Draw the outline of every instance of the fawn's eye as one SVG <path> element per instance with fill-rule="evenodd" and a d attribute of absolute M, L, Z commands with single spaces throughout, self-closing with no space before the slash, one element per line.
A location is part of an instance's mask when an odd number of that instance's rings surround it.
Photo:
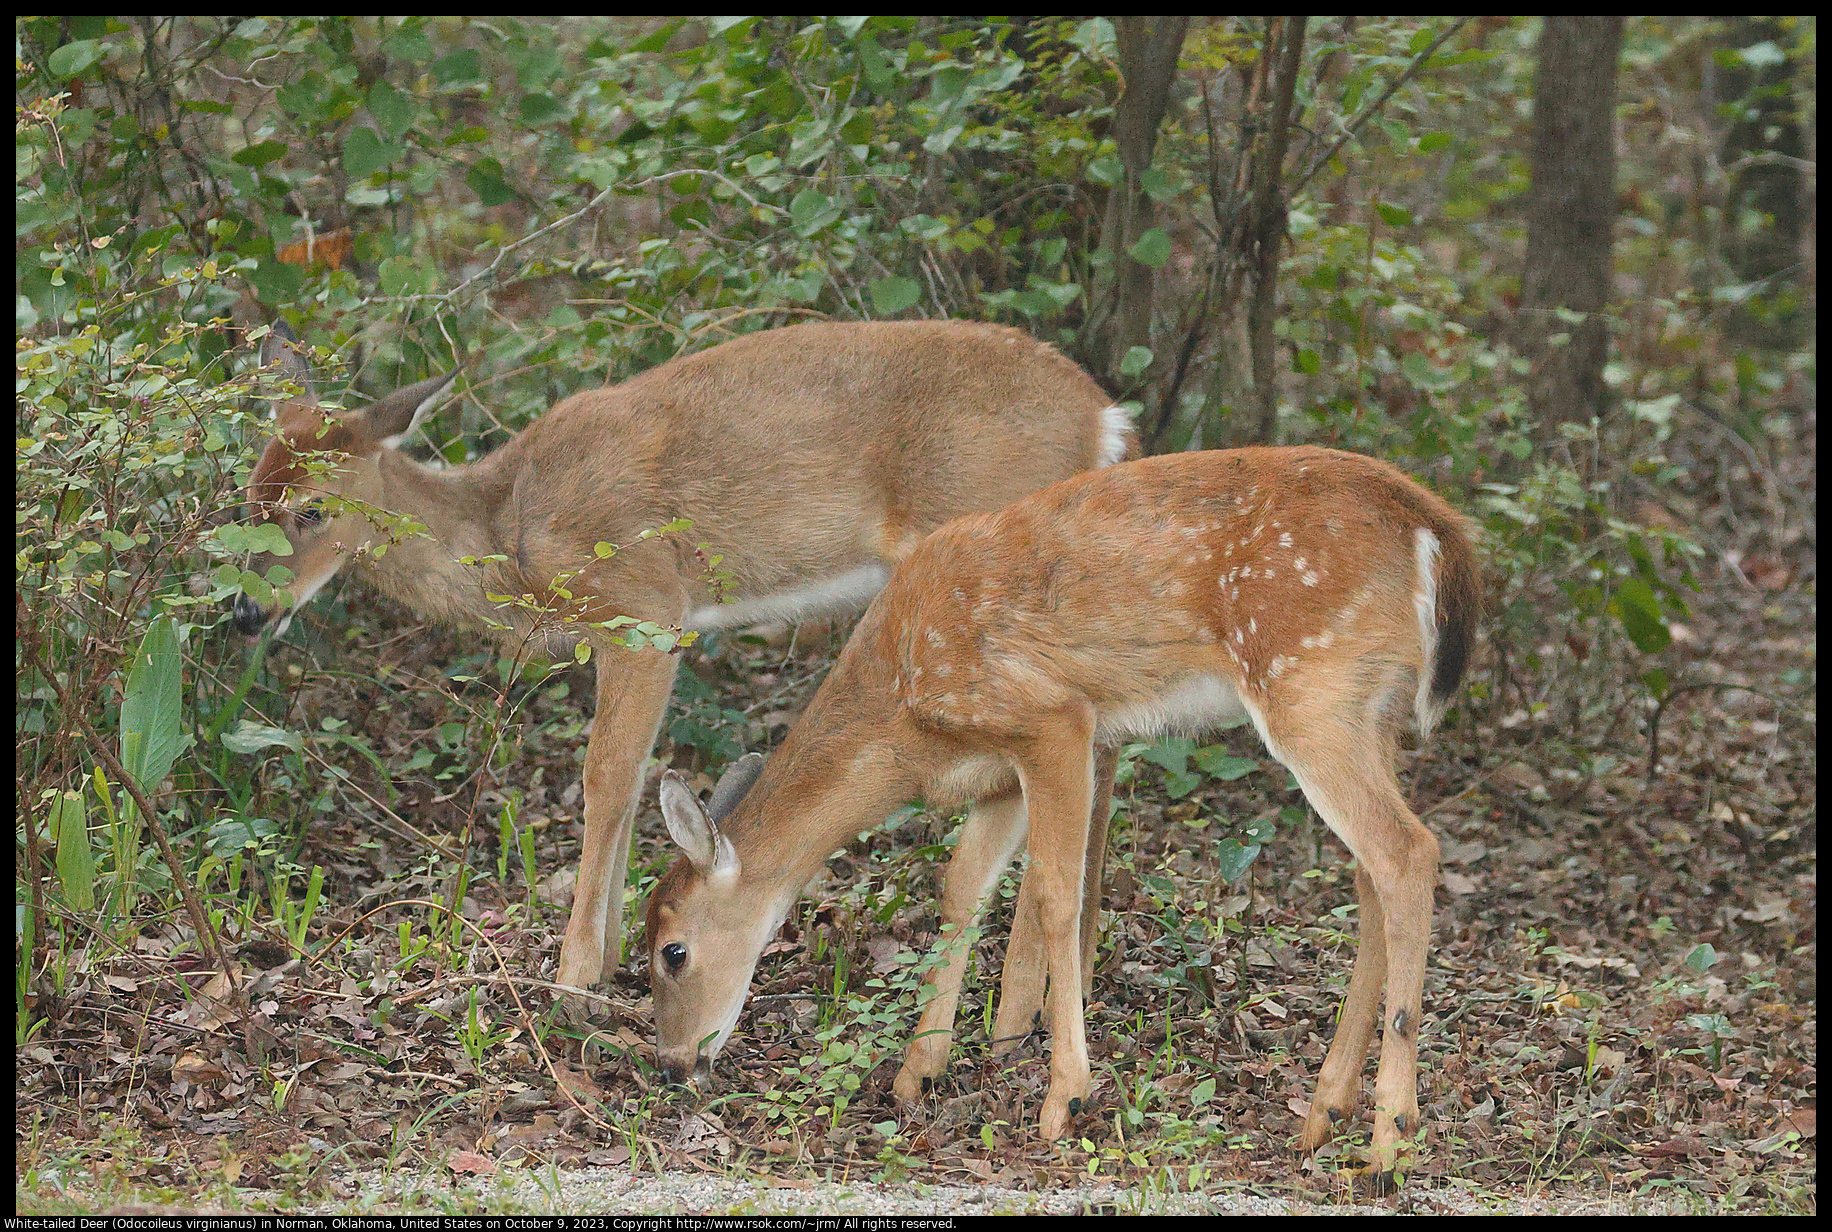
<path fill-rule="evenodd" d="M 688 956 L 687 948 L 681 943 L 675 942 L 664 945 L 660 950 L 660 954 L 667 969 L 670 974 L 677 973 L 684 965 Z"/>
<path fill-rule="evenodd" d="M 324 521 L 326 515 L 325 504 L 322 499 L 315 498 L 308 501 L 294 512 L 295 519 L 302 527 L 316 527 Z"/>

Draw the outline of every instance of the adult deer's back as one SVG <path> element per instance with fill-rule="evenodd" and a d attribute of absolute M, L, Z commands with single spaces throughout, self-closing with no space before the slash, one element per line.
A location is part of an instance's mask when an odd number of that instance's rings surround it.
<path fill-rule="evenodd" d="M 250 479 L 251 514 L 284 530 L 293 554 L 254 562 L 257 573 L 276 563 L 294 571 L 290 601 L 267 607 L 245 597 L 237 606 L 237 625 L 248 633 L 286 618 L 354 557 L 377 588 L 428 618 L 491 631 L 513 652 L 533 636 L 595 642 L 599 704 L 585 765 L 585 844 L 557 979 L 580 988 L 610 974 L 618 959 L 624 874 L 639 774 L 666 707 L 677 658 L 611 645 L 604 623 L 620 616 L 698 630 L 862 608 L 924 534 L 959 514 L 999 507 L 1058 479 L 1118 460 L 1129 450 L 1128 420 L 1084 373 L 1052 348 L 1014 329 L 966 322 L 815 323 L 752 334 L 662 365 L 625 383 L 569 397 L 496 452 L 468 466 L 445 469 L 418 464 L 395 448 L 440 399 L 451 377 L 421 383 L 354 412 L 319 411 L 292 333 L 278 325 L 263 353 L 305 391 L 276 408 L 277 430 Z M 410 515 L 427 530 L 405 536 L 378 531 L 375 511 Z M 723 558 L 724 594 L 715 594 L 695 544 Z M 534 595 L 542 610 L 490 601 L 488 594 Z M 684 517 L 690 530 L 641 540 L 642 533 Z M 595 554 L 599 543 L 619 545 L 609 558 Z"/>

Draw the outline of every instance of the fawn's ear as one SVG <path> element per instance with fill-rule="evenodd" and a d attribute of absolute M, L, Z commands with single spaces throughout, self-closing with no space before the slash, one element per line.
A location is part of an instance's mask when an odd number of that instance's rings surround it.
<path fill-rule="evenodd" d="M 740 861 L 729 841 L 720 832 L 706 809 L 695 796 L 679 772 L 669 770 L 662 778 L 660 793 L 662 812 L 669 832 L 697 872 L 707 880 L 735 878 L 741 869 Z"/>

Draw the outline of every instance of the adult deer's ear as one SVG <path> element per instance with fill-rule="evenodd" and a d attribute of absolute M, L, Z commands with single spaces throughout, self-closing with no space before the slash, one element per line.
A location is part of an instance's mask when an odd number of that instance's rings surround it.
<path fill-rule="evenodd" d="M 263 368 L 277 367 L 281 377 L 298 387 L 299 393 L 292 398 L 271 400 L 270 415 L 277 415 L 282 402 L 315 406 L 316 400 L 303 343 L 293 329 L 282 319 L 277 319 L 263 341 L 260 356 L 260 363 Z"/>
<path fill-rule="evenodd" d="M 352 427 L 384 448 L 396 448 L 444 399 L 446 393 L 459 374 L 459 368 L 445 374 L 433 377 L 387 395 L 349 417 Z"/>
<path fill-rule="evenodd" d="M 753 752 L 744 755 L 729 765 L 719 780 L 707 804 L 707 812 L 714 822 L 723 822 L 756 781 L 765 765 L 765 755 Z"/>

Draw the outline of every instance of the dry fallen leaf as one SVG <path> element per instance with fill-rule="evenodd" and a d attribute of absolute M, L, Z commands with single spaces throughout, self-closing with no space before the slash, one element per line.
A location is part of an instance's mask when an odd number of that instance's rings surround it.
<path fill-rule="evenodd" d="M 497 1165 L 494 1160 L 475 1152 L 461 1150 L 452 1152 L 445 1160 L 445 1166 L 456 1174 L 492 1175 L 497 1171 Z"/>

